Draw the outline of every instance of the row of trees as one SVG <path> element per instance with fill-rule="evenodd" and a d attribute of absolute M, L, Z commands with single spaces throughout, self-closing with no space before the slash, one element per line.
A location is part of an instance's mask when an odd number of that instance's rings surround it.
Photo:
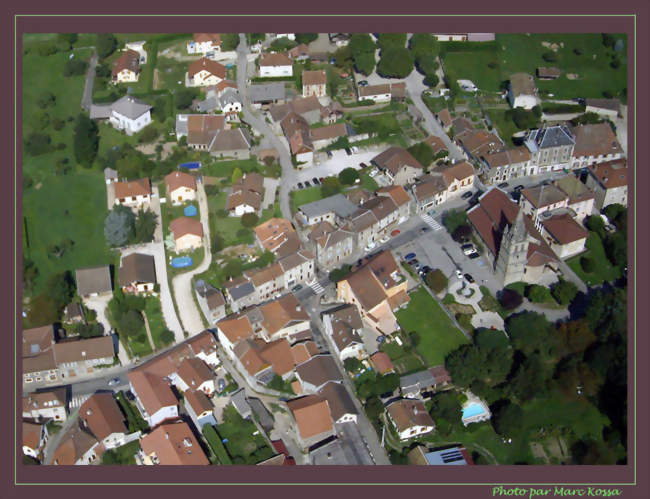
<path fill-rule="evenodd" d="M 120 205 L 115 205 L 106 218 L 104 224 L 104 235 L 109 246 L 119 247 L 129 244 L 136 244 L 149 242 L 153 240 L 155 230 L 157 223 L 157 216 L 150 210 L 140 209 L 136 216 L 130 208 Z"/>

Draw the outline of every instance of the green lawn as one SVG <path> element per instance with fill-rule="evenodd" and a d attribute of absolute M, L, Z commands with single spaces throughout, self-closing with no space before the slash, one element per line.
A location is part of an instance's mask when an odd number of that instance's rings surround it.
<path fill-rule="evenodd" d="M 454 325 L 439 305 L 428 293 L 423 287 L 410 294 L 411 301 L 406 308 L 398 311 L 396 315 L 402 329 L 407 332 L 416 331 L 420 337 L 420 343 L 417 348 L 418 353 L 424 358 L 428 366 L 442 365 L 448 353 L 467 341 L 465 337 Z"/>
<path fill-rule="evenodd" d="M 602 241 L 596 233 L 590 231 L 586 244 L 587 250 L 581 254 L 567 260 L 567 263 L 574 272 L 589 286 L 597 285 L 607 281 L 614 281 L 620 277 L 620 270 L 612 265 L 606 256 Z M 580 259 L 585 256 L 588 256 L 594 260 L 595 267 L 593 273 L 587 273 L 581 268 Z"/>
<path fill-rule="evenodd" d="M 185 75 L 187 72 L 191 61 L 182 62 L 163 56 L 159 55 L 157 60 L 158 78 L 158 85 L 157 90 L 165 89 L 170 90 L 178 90 L 186 88 L 185 85 Z"/>
<path fill-rule="evenodd" d="M 512 138 L 514 134 L 520 131 L 512 119 L 506 117 L 507 110 L 497 109 L 488 109 L 486 112 L 493 126 L 498 132 L 502 140 L 509 146 L 513 146 L 514 144 Z"/>
<path fill-rule="evenodd" d="M 258 162 L 256 158 L 248 158 L 250 159 L 240 160 L 212 161 L 205 165 L 202 173 L 207 176 L 230 179 L 235 169 L 238 168 L 244 173 L 252 171 L 256 171 L 263 174 L 266 166 Z"/>
<path fill-rule="evenodd" d="M 161 337 L 162 332 L 168 329 L 162 313 L 160 300 L 156 297 L 148 297 L 146 300 L 146 304 L 145 311 L 154 343 L 157 348 L 162 348 L 168 345 L 170 343 L 165 343 Z"/>
<path fill-rule="evenodd" d="M 136 465 L 135 456 L 140 449 L 140 445 L 138 440 L 127 443 L 127 444 L 117 448 L 108 450 L 102 455 L 101 462 L 102 465 Z"/>
<path fill-rule="evenodd" d="M 224 247 L 240 244 L 253 242 L 253 233 L 249 230 L 246 237 L 237 236 L 238 231 L 244 228 L 241 223 L 241 217 L 222 216 L 218 216 L 217 213 L 225 209 L 226 205 L 227 195 L 226 191 L 220 191 L 219 193 L 208 197 L 208 202 L 210 218 L 211 231 L 215 231 L 224 239 Z"/>
<path fill-rule="evenodd" d="M 491 69 L 488 64 L 497 61 L 497 55 L 496 50 L 484 51 L 460 52 L 449 52 L 444 55 L 443 60 L 445 70 L 453 75 L 453 79 L 467 79 L 472 81 L 479 89 L 487 91 L 498 91 L 501 80 L 500 72 L 498 67 Z"/>
<path fill-rule="evenodd" d="M 224 410 L 224 422 L 216 427 L 217 432 L 222 439 L 227 439 L 225 446 L 228 453 L 232 459 L 233 464 L 256 464 L 269 458 L 275 454 L 274 450 L 269 446 L 266 440 L 258 431 L 254 423 L 241 417 L 232 404 L 230 404 Z"/>
<path fill-rule="evenodd" d="M 403 347 L 394 342 L 384 343 L 381 347 L 381 351 L 385 352 L 390 358 L 399 374 L 403 374 L 421 370 L 426 367 L 422 361 L 416 353 L 412 351 L 408 351 Z"/>
<path fill-rule="evenodd" d="M 320 186 L 316 186 L 298 190 L 294 190 L 290 192 L 290 200 L 292 214 L 296 212 L 300 206 L 322 199 L 321 190 Z"/>

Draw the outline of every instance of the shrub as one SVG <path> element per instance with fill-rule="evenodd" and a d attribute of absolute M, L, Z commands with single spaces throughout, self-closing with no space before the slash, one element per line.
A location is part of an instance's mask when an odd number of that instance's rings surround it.
<path fill-rule="evenodd" d="M 507 289 L 502 290 L 499 296 L 499 301 L 504 309 L 509 310 L 515 309 L 521 305 L 523 301 L 523 298 L 515 289 Z"/>
<path fill-rule="evenodd" d="M 248 227 L 249 228 L 254 226 L 258 224 L 259 219 L 258 215 L 254 213 L 245 213 L 241 218 L 241 222 L 244 227 Z"/>
<path fill-rule="evenodd" d="M 160 132 L 156 127 L 152 126 L 147 126 L 141 133 L 138 140 L 141 143 L 150 143 L 157 139 L 160 133 Z"/>
<path fill-rule="evenodd" d="M 431 271 L 426 274 L 426 283 L 436 294 L 441 292 L 446 289 L 448 283 L 448 279 L 440 269 L 436 269 Z"/>
<path fill-rule="evenodd" d="M 329 274 L 329 280 L 332 282 L 337 282 L 341 280 L 349 274 L 351 269 L 351 265 L 347 264 L 340 268 L 332 270 Z"/>
<path fill-rule="evenodd" d="M 204 189 L 207 195 L 211 195 L 213 196 L 218 194 L 219 192 L 219 187 L 215 185 L 210 184 L 205 186 Z"/>
<path fill-rule="evenodd" d="M 551 293 L 553 297 L 559 304 L 563 305 L 567 305 L 573 301 L 578 292 L 578 288 L 574 283 L 561 279 L 552 287 Z"/>
<path fill-rule="evenodd" d="M 175 336 L 173 332 L 168 329 L 165 329 L 160 335 L 161 342 L 165 345 L 167 345 L 173 342 L 174 342 Z"/>
<path fill-rule="evenodd" d="M 51 122 L 52 126 L 53 126 L 54 130 L 58 131 L 62 130 L 65 126 L 65 121 L 58 118 L 54 118 Z"/>
<path fill-rule="evenodd" d="M 111 73 L 111 68 L 106 64 L 98 64 L 95 69 L 95 73 L 98 78 L 107 78 L 111 77 L 112 71 Z"/>
<path fill-rule="evenodd" d="M 439 83 L 439 78 L 436 74 L 432 73 L 427 75 L 426 75 L 423 81 L 424 85 L 425 85 L 431 88 L 436 87 Z"/>
<path fill-rule="evenodd" d="M 498 63 L 496 61 L 492 61 L 487 64 L 488 68 L 492 69 L 496 69 L 498 67 Z"/>
<path fill-rule="evenodd" d="M 547 51 L 542 54 L 542 58 L 547 62 L 555 62 L 559 59 L 556 53 L 552 51 Z"/>
<path fill-rule="evenodd" d="M 595 269 L 595 264 L 594 260 L 590 257 L 586 256 L 582 256 L 580 260 L 580 264 L 583 271 L 587 273 L 592 273 Z"/>
<path fill-rule="evenodd" d="M 56 100 L 56 98 L 54 94 L 48 91 L 45 91 L 38 97 L 37 102 L 38 106 L 42 108 L 46 108 L 54 105 Z"/>
<path fill-rule="evenodd" d="M 620 59 L 616 58 L 615 59 L 614 58 L 610 64 L 610 65 L 613 69 L 617 69 L 621 66 L 621 62 Z"/>
<path fill-rule="evenodd" d="M 26 138 L 24 146 L 27 153 L 33 156 L 36 156 L 47 153 L 51 151 L 51 139 L 49 135 L 40 133 L 31 133 Z"/>
<path fill-rule="evenodd" d="M 531 285 L 527 291 L 527 297 L 531 302 L 536 303 L 546 303 L 551 301 L 552 297 L 549 289 L 544 286 L 538 285 Z"/>
<path fill-rule="evenodd" d="M 472 233 L 471 228 L 469 225 L 464 224 L 456 228 L 452 235 L 452 239 L 457 242 L 462 242 L 466 241 L 470 238 Z"/>
<path fill-rule="evenodd" d="M 95 44 L 98 56 L 102 59 L 106 58 L 114 52 L 117 47 L 117 40 L 113 34 L 109 33 L 99 33 L 97 35 Z"/>
<path fill-rule="evenodd" d="M 351 167 L 349 167 L 344 169 L 339 173 L 338 178 L 341 184 L 346 185 L 353 185 L 359 177 L 359 174 L 357 170 Z"/>
<path fill-rule="evenodd" d="M 88 66 L 87 62 L 77 59 L 72 59 L 67 61 L 64 67 L 63 75 L 66 77 L 83 75 L 86 71 Z"/>
<path fill-rule="evenodd" d="M 577 47 L 573 49 L 574 54 L 579 56 L 583 54 L 583 50 L 581 48 Z"/>

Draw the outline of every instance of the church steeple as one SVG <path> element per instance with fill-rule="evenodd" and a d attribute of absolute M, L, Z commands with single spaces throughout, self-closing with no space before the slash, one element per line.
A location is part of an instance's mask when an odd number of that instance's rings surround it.
<path fill-rule="evenodd" d="M 520 208 L 512 225 L 505 228 L 502 235 L 496 263 L 496 274 L 502 277 L 505 285 L 509 283 L 523 280 L 526 266 L 528 246 L 529 245 L 528 234 L 526 229 L 523 209 Z"/>

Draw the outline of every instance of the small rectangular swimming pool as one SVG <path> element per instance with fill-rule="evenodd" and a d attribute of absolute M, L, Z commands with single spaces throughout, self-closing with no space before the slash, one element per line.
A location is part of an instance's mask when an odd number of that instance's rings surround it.
<path fill-rule="evenodd" d="M 177 268 L 181 268 L 190 266 L 194 263 L 193 262 L 192 258 L 188 256 L 183 256 L 185 257 L 180 257 L 172 259 L 171 264 L 172 267 Z"/>
<path fill-rule="evenodd" d="M 463 420 L 475 417 L 480 415 L 485 414 L 485 410 L 481 404 L 477 403 L 473 403 L 463 408 L 463 413 L 462 418 Z"/>

